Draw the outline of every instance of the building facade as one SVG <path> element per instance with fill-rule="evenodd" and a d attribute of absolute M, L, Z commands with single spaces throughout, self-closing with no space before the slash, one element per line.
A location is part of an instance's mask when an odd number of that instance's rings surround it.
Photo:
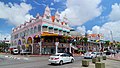
<path fill-rule="evenodd" d="M 11 44 L 13 45 L 17 45 L 19 50 L 27 50 L 33 53 L 34 54 L 40 54 L 38 53 L 45 54 L 51 54 L 55 53 L 56 50 L 55 49 L 56 45 L 54 44 L 59 41 L 58 48 L 60 50 L 59 48 L 61 48 L 65 49 L 65 47 L 69 48 L 69 43 L 65 43 L 63 44 L 60 42 L 62 38 L 64 38 L 66 36 L 70 36 L 70 31 L 71 29 L 68 24 L 69 23 L 65 15 L 63 18 L 63 21 L 60 20 L 60 15 L 58 11 L 55 14 L 55 16 L 51 16 L 51 12 L 49 7 L 47 6 L 45 9 L 43 16 L 41 16 L 38 14 L 37 13 L 36 18 L 31 18 L 29 22 L 25 22 L 24 24 L 20 24 L 22 25 L 15 27 L 17 28 L 12 29 L 11 40 Z"/>

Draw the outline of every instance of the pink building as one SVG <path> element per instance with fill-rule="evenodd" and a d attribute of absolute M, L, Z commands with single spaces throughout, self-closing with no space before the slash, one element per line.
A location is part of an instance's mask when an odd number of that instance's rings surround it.
<path fill-rule="evenodd" d="M 27 50 L 33 53 L 34 54 L 40 54 L 38 53 L 45 54 L 51 54 L 55 53 L 56 49 L 55 51 L 56 46 L 55 48 L 55 42 L 59 42 L 59 44 L 57 45 L 61 45 L 63 46 L 58 46 L 58 47 L 58 51 L 60 47 L 61 48 L 65 49 L 65 48 L 70 46 L 68 45 L 70 44 L 66 43 L 63 44 L 59 41 L 66 36 L 70 36 L 70 31 L 71 29 L 68 24 L 69 23 L 66 17 L 67 16 L 63 17 L 63 21 L 60 20 L 60 15 L 58 11 L 55 14 L 55 16 L 51 16 L 51 12 L 49 7 L 47 6 L 45 9 L 44 15 L 42 16 L 41 17 L 38 13 L 36 16 L 36 18 L 32 19 L 31 18 L 29 22 L 26 22 L 17 27 L 12 30 L 11 39 L 12 46 L 13 45 L 17 45 L 19 50 Z"/>

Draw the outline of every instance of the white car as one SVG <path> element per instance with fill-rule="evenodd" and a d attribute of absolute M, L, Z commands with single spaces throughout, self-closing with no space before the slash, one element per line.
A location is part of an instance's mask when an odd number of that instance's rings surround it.
<path fill-rule="evenodd" d="M 97 58 L 98 57 L 102 56 L 102 52 L 93 52 L 96 53 Z"/>
<path fill-rule="evenodd" d="M 87 52 L 84 54 L 84 58 L 93 58 L 97 57 L 96 53 L 94 52 Z"/>
<path fill-rule="evenodd" d="M 69 55 L 71 54 L 63 53 L 57 53 L 57 54 L 50 56 L 49 61 L 51 64 L 58 64 L 62 65 L 63 63 L 67 63 L 70 62 L 72 63 L 76 60 L 71 56 Z"/>
<path fill-rule="evenodd" d="M 18 52 L 19 54 L 18 49 L 13 49 L 13 54 L 18 54 Z"/>
<path fill-rule="evenodd" d="M 30 54 L 32 53 L 26 50 L 21 50 L 20 54 L 23 55 Z"/>

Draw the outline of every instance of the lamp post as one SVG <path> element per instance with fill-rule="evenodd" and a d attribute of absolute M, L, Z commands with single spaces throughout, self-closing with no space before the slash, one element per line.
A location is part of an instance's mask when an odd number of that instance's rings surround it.
<path fill-rule="evenodd" d="M 112 30 L 111 30 L 107 28 L 103 27 L 103 29 L 109 30 L 111 39 L 112 43 L 113 41 L 113 34 Z"/>
<path fill-rule="evenodd" d="M 103 29 L 105 29 L 109 31 L 111 41 L 114 42 L 113 38 L 113 34 L 112 30 L 111 30 L 107 28 L 103 27 Z M 108 45 L 108 47 L 109 47 L 109 46 Z"/>

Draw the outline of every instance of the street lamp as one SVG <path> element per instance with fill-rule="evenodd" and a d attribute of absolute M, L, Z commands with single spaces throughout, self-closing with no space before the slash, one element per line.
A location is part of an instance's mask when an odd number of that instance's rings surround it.
<path fill-rule="evenodd" d="M 111 41 L 114 42 L 113 38 L 113 34 L 112 30 L 111 30 L 107 28 L 103 27 L 103 29 L 105 29 L 109 31 Z"/>
<path fill-rule="evenodd" d="M 113 34 L 112 30 L 111 30 L 107 28 L 103 27 L 103 29 L 109 30 L 111 39 L 112 43 L 113 41 Z"/>

